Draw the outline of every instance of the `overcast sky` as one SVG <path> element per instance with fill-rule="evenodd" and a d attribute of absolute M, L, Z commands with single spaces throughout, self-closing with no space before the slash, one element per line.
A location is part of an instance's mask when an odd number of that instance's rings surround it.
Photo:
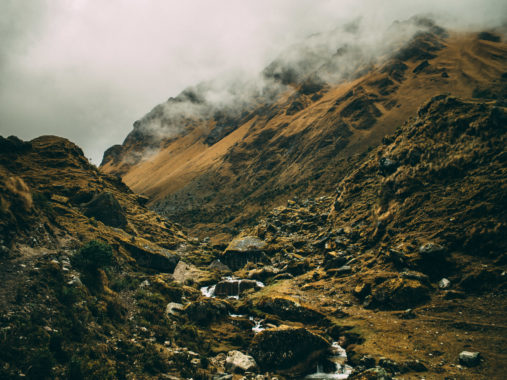
<path fill-rule="evenodd" d="M 507 13 L 507 0 L 426 0 L 422 1 L 394 0 L 352 0 L 348 1 L 318 0 L 52 0 L 0 0 L 0 135 L 16 135 L 23 139 L 31 139 L 44 134 L 54 134 L 68 138 L 82 147 L 88 156 L 98 165 L 106 148 L 121 142 L 132 128 L 132 123 L 170 96 L 175 96 L 186 86 L 214 78 L 237 68 L 253 73 L 258 72 L 285 47 L 312 33 L 331 29 L 338 24 L 360 17 L 367 20 L 373 32 L 397 19 L 406 19 L 414 14 L 432 12 L 444 17 L 448 25 L 463 27 L 472 25 L 483 27 L 500 23 Z"/>

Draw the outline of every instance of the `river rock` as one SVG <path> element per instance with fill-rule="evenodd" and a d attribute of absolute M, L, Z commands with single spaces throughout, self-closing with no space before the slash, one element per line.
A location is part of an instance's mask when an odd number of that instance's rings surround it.
<path fill-rule="evenodd" d="M 311 361 L 315 360 L 319 357 L 330 347 L 329 342 L 320 336 L 313 333 L 304 328 L 292 328 L 284 326 L 282 327 L 262 331 L 254 336 L 250 348 L 250 352 L 262 370 L 268 371 L 273 370 L 279 371 L 288 369 L 297 365 L 304 367 L 309 365 Z M 302 373 L 309 368 L 301 368 Z"/>
<path fill-rule="evenodd" d="M 235 373 L 242 373 L 250 371 L 255 371 L 257 368 L 257 364 L 252 356 L 247 355 L 239 351 L 234 350 L 227 353 L 227 357 L 225 363 L 225 370 Z"/>
<path fill-rule="evenodd" d="M 459 363 L 462 365 L 469 367 L 473 367 L 479 365 L 481 357 L 479 352 L 462 351 L 459 355 Z"/>

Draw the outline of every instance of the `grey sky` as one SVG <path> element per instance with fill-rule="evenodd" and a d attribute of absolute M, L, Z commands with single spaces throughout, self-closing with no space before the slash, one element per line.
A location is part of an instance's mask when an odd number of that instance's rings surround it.
<path fill-rule="evenodd" d="M 390 24 L 393 20 L 408 18 L 414 14 L 431 12 L 443 17 L 446 24 L 463 28 L 473 25 L 483 27 L 500 23 L 507 13 L 507 2 L 503 0 L 392 1 L 354 0 L 341 1 L 319 0 L 106 0 L 1 0 L 0 5 L 0 136 L 14 134 L 24 139 L 30 139 L 43 134 L 54 134 L 66 137 L 80 145 L 95 163 L 99 163 L 104 150 L 111 145 L 122 142 L 136 120 L 169 97 L 177 95 L 186 86 L 216 77 L 237 68 L 253 74 L 258 72 L 285 47 L 312 33 L 331 29 L 338 24 L 359 17 L 367 20 L 372 29 Z"/>

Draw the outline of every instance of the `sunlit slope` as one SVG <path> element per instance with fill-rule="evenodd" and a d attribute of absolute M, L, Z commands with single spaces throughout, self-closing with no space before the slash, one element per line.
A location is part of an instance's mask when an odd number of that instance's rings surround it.
<path fill-rule="evenodd" d="M 447 93 L 462 97 L 502 98 L 505 94 L 507 63 L 507 45 L 502 41 L 497 42 L 479 38 L 477 34 L 454 34 L 443 36 L 426 33 L 415 37 L 410 44 L 397 51 L 381 65 L 362 68 L 363 73 L 354 80 L 334 86 L 327 85 L 315 92 L 297 88 L 283 94 L 273 105 L 260 107 L 252 112 L 244 123 L 216 143 L 209 145 L 205 141 L 213 122 L 202 122 L 185 135 L 166 142 L 165 147 L 149 159 L 128 168 L 122 179 L 135 191 L 148 195 L 152 206 L 182 222 L 192 225 L 198 222 L 228 222 L 239 216 L 245 218 L 262 208 L 273 204 L 285 196 L 307 190 L 329 190 L 342 174 L 339 163 L 378 145 L 384 135 L 391 133 L 426 101 L 437 94 Z M 119 172 L 120 163 L 110 161 L 101 168 L 106 172 Z"/>

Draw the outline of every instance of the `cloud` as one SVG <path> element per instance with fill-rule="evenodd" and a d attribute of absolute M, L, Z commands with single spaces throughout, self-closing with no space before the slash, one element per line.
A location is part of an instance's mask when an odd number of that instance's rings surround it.
<path fill-rule="evenodd" d="M 133 121 L 139 119 L 156 104 L 178 94 L 187 86 L 217 78 L 228 78 L 211 86 L 206 95 L 211 103 L 244 102 L 252 93 L 238 91 L 238 76 L 254 94 L 264 86 L 252 78 L 285 49 L 311 34 L 333 29 L 352 20 L 360 20 L 372 33 L 362 35 L 364 44 L 375 44 L 376 30 L 384 29 L 396 19 L 405 19 L 417 13 L 435 13 L 451 27 L 483 27 L 501 23 L 507 11 L 507 4 L 502 0 L 477 1 L 465 0 L 390 1 L 272 0 L 243 1 L 227 0 L 201 1 L 131 0 L 36 0 L 28 2 L 4 0 L 0 6 L 0 135 L 14 134 L 27 140 L 42 134 L 57 134 L 68 138 L 82 146 L 86 153 L 97 163 L 108 146 L 121 142 L 131 129 Z M 206 107 L 197 106 L 203 113 Z"/>

